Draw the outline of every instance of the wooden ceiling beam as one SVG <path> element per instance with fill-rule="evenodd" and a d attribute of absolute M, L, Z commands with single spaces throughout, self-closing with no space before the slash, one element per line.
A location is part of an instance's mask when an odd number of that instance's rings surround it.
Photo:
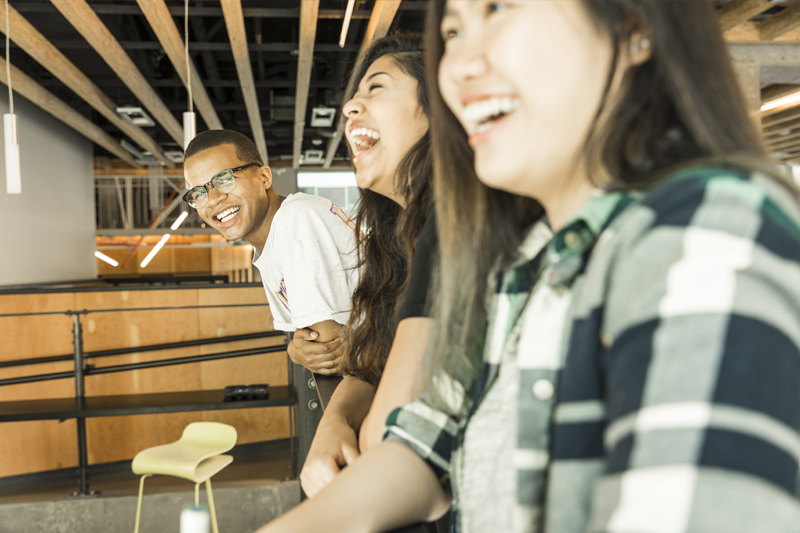
<path fill-rule="evenodd" d="M 119 142 L 67 104 L 58 98 L 16 67 L 11 64 L 11 74 L 14 92 L 18 93 L 80 134 L 107 150 L 135 168 L 141 168 L 142 164 L 134 160 L 131 154 L 120 146 Z M 0 57 L 0 82 L 7 85 L 8 81 L 6 75 L 6 61 Z"/>
<path fill-rule="evenodd" d="M 248 48 L 247 38 L 242 7 L 240 0 L 226 0 L 221 2 L 222 9 L 230 41 L 238 76 L 250 123 L 254 142 L 262 158 L 265 165 L 269 164 L 266 142 L 264 132 Z M 306 4 L 311 3 L 307 0 L 301 3 L 304 10 Z M 318 0 L 314 2 L 318 4 Z"/>
<path fill-rule="evenodd" d="M 731 44 L 796 44 L 800 43 L 800 28 L 796 28 L 788 31 L 766 42 L 762 37 L 761 29 L 763 22 L 745 22 L 723 33 L 725 41 Z"/>
<path fill-rule="evenodd" d="M 51 43 L 9 4 L 8 12 L 9 14 L 10 38 L 39 63 L 129 137 L 150 152 L 168 168 L 174 168 L 174 163 L 166 157 L 154 139 L 141 129 L 119 115 L 116 111 L 117 105 Z M 6 10 L 0 10 L 0 32 L 4 32 L 6 24 Z"/>
<path fill-rule="evenodd" d="M 772 142 L 766 142 L 766 148 L 770 151 L 778 151 L 782 150 L 786 147 L 795 145 L 800 143 L 800 133 L 792 133 L 772 140 Z"/>
<path fill-rule="evenodd" d="M 184 85 L 188 87 L 187 70 L 184 49 L 184 43 L 170 12 L 163 0 L 137 0 L 139 7 L 158 38 L 164 50 L 172 63 Z M 222 125 L 194 64 L 190 57 L 191 69 L 191 80 L 194 102 L 199 112 L 209 129 L 222 129 Z"/>
<path fill-rule="evenodd" d="M 773 15 L 759 24 L 759 32 L 762 41 L 770 41 L 795 29 L 800 28 L 800 4 L 796 4 L 788 7 L 779 13 Z"/>
<path fill-rule="evenodd" d="M 797 119 L 790 120 L 785 122 L 777 125 L 772 126 L 768 128 L 764 128 L 763 132 L 763 136 L 767 139 L 774 137 L 779 135 L 781 131 L 792 130 L 796 128 L 800 128 L 800 112 Z"/>
<path fill-rule="evenodd" d="M 734 0 L 718 10 L 718 16 L 720 28 L 724 32 L 739 25 L 747 21 L 751 18 L 769 9 L 772 5 L 769 0 Z"/>
<path fill-rule="evenodd" d="M 388 32 L 401 3 L 401 0 L 376 0 L 353 70 L 355 72 L 363 58 L 364 54 L 374 40 L 384 37 Z M 342 113 L 334 137 L 329 140 L 326 157 L 323 168 L 330 168 L 333 159 L 343 136 L 346 119 Z M 353 80 L 351 76 L 344 94 L 349 95 L 352 91 Z"/>
<path fill-rule="evenodd" d="M 170 111 L 160 97 L 150 85 L 120 44 L 85 0 L 51 0 L 52 3 L 106 62 L 156 120 L 180 146 L 183 142 L 183 130 L 177 119 Z"/>
<path fill-rule="evenodd" d="M 770 154 L 773 158 L 781 162 L 787 162 L 797 160 L 800 156 L 800 144 L 794 149 L 789 151 L 785 151 L 777 152 L 777 154 L 783 154 L 776 158 L 776 154 Z"/>
<path fill-rule="evenodd" d="M 785 124 L 800 118 L 800 108 L 791 108 L 773 115 L 771 115 L 762 119 L 762 131 L 779 131 L 785 128 Z"/>
<path fill-rule="evenodd" d="M 772 84 L 761 89 L 761 96 L 762 104 L 800 91 L 800 85 L 794 84 Z"/>
<path fill-rule="evenodd" d="M 295 114 L 293 145 L 293 167 L 298 168 L 300 164 L 300 157 L 302 149 L 311 74 L 319 8 L 319 0 L 306 0 L 301 2 L 299 47 L 297 76 Z"/>

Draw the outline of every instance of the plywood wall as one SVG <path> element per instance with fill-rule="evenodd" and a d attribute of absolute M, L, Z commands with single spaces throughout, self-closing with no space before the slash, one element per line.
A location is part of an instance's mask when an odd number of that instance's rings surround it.
<path fill-rule="evenodd" d="M 141 308 L 257 303 L 266 304 L 266 297 L 260 287 L 226 288 L 87 292 L 21 295 L 0 295 L 0 314 L 78 309 L 125 309 L 129 311 L 92 313 L 82 318 L 85 352 L 259 332 L 273 330 L 269 307 L 136 311 Z M 141 449 L 176 440 L 189 421 L 212 420 L 235 425 L 239 434 L 239 443 L 287 438 L 289 434 L 288 408 L 265 408 L 199 413 L 184 413 L 87 419 L 88 456 L 90 464 L 131 459 Z M 218 389 L 230 384 L 261 383 L 284 386 L 287 382 L 286 352 L 86 377 L 86 396 Z M 7 459 L 0 463 L 0 476 L 5 476 L 77 466 L 75 421 L 31 421 L 0 424 L 0 455 Z M 40 317 L 0 318 L 3 340 L 0 344 L 0 361 L 72 353 L 72 319 L 61 314 Z M 282 336 L 265 339 L 91 359 L 97 367 L 227 351 L 282 343 Z M 0 401 L 53 398 L 74 396 L 74 380 L 61 380 L 0 387 Z M 71 362 L 0 369 L 0 379 L 19 376 L 72 370 Z"/>

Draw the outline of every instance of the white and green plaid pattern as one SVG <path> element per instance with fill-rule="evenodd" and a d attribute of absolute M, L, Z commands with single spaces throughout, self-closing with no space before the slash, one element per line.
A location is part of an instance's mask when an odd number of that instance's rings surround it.
<path fill-rule="evenodd" d="M 504 352 L 514 353 L 520 370 L 520 393 L 516 409 L 519 422 L 514 463 L 517 473 L 517 507 L 496 512 L 513 514 L 516 532 L 756 532 L 800 531 L 799 475 L 800 447 L 800 211 L 794 194 L 766 176 L 736 168 L 697 167 L 672 176 L 646 195 L 608 194 L 591 200 L 572 222 L 549 241 L 543 224 L 535 227 L 521 248 L 519 260 L 502 273 L 492 303 L 483 367 L 476 385 L 468 391 L 446 375 L 436 383 L 450 392 L 454 416 L 430 409 L 423 396 L 389 416 L 386 438 L 406 444 L 428 462 L 449 490 L 452 453 L 459 448 L 469 417 L 493 383 Z M 458 477 L 453 482 L 455 531 L 458 527 Z M 534 258 L 546 243 L 542 275 Z"/>

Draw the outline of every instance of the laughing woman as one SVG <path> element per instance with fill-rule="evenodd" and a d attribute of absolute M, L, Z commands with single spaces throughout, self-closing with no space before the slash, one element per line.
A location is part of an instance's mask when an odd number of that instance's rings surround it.
<path fill-rule="evenodd" d="M 800 437 L 800 212 L 797 190 L 768 164 L 739 92 L 711 2 L 654 0 L 570 0 L 493 2 L 476 0 L 433 2 L 427 46 L 431 67 L 435 181 L 443 273 L 431 341 L 427 393 L 389 416 L 386 441 L 362 457 L 316 497 L 276 521 L 265 531 L 382 531 L 442 513 L 452 494 L 456 532 L 708 532 L 795 531 L 800 520 L 797 492 Z M 488 187 L 530 198 L 547 216 L 532 226 L 515 249 L 507 246 L 519 212 L 500 209 L 502 194 Z M 475 162 L 463 158 L 470 146 Z"/>
<path fill-rule="evenodd" d="M 352 319 L 347 326 L 340 371 L 345 374 L 321 420 L 300 477 L 303 489 L 312 497 L 334 478 L 342 467 L 354 461 L 362 451 L 381 441 L 385 421 L 391 410 L 410 401 L 412 385 L 431 327 L 426 301 L 430 276 L 438 247 L 433 210 L 432 179 L 432 157 L 430 153 L 428 94 L 421 42 L 412 36 L 383 38 L 372 45 L 354 75 L 354 88 L 343 108 L 346 119 L 346 138 L 353 157 L 356 179 L 362 194 L 356 217 L 356 227 L 369 229 L 358 234 L 357 241 L 362 275 L 353 298 Z M 315 357 L 331 347 L 313 342 L 308 331 L 301 331 L 289 347 L 302 358 Z"/>

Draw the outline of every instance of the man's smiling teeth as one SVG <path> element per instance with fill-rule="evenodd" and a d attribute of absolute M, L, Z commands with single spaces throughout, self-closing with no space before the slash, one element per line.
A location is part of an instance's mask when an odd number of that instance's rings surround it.
<path fill-rule="evenodd" d="M 378 131 L 363 127 L 353 129 L 350 133 L 350 138 L 355 147 L 357 154 L 374 146 L 380 139 L 380 135 Z"/>
<path fill-rule="evenodd" d="M 222 212 L 215 216 L 219 222 L 226 222 L 233 218 L 238 212 L 240 208 L 238 207 L 232 207 Z"/>
<path fill-rule="evenodd" d="M 520 104 L 519 99 L 514 97 L 492 97 L 490 98 L 470 103 L 466 106 L 461 114 L 462 122 L 473 125 L 475 129 L 476 134 L 491 128 L 493 121 L 517 109 Z"/>

